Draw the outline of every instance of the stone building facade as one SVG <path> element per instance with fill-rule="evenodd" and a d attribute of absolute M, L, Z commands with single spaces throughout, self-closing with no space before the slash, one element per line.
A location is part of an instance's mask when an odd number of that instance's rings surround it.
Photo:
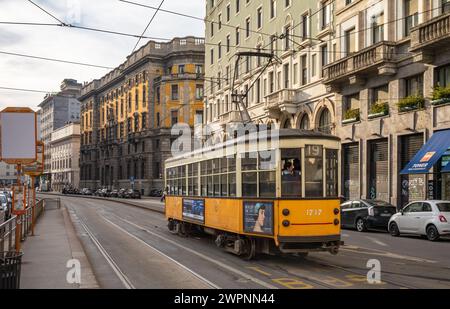
<path fill-rule="evenodd" d="M 440 174 L 440 167 L 448 161 L 445 156 L 434 170 L 434 174 L 401 176 L 400 172 L 436 130 L 450 130 L 450 106 L 445 99 L 436 100 L 435 86 L 450 87 L 450 3 L 445 0 L 409 0 L 393 1 L 385 0 L 287 1 L 211 1 L 207 2 L 207 21 L 206 44 L 214 43 L 206 53 L 206 75 L 226 84 L 218 88 L 219 81 L 207 86 L 206 121 L 218 129 L 231 120 L 240 121 L 240 115 L 231 103 L 228 72 L 235 64 L 229 60 L 238 51 L 256 51 L 262 42 L 262 51 L 274 53 L 278 61 L 263 73 L 248 97 L 248 110 L 255 123 L 272 123 L 276 128 L 290 127 L 327 132 L 338 135 L 342 140 L 342 193 L 347 199 L 372 198 L 384 200 L 400 207 L 412 200 L 427 198 L 450 198 L 450 174 Z M 241 64 L 237 90 L 241 91 L 256 78 L 262 65 L 254 58 L 250 66 L 245 62 Z M 432 185 L 433 196 L 428 196 Z M 285 38 L 290 36 L 292 45 Z"/>
<path fill-rule="evenodd" d="M 165 160 L 171 157 L 171 148 L 176 136 L 172 136 L 171 129 L 175 124 L 185 123 L 192 127 L 203 122 L 204 38 L 186 37 L 163 43 L 151 41 L 128 57 L 124 63 L 100 79 L 84 85 L 80 99 L 82 103 L 81 132 L 81 187 L 97 188 L 106 187 L 113 189 L 126 188 L 134 188 L 147 195 L 153 189 L 163 189 L 163 169 Z"/>
<path fill-rule="evenodd" d="M 207 1 L 206 30 L 207 49 L 206 54 L 206 75 L 210 80 L 206 84 L 206 104 L 205 108 L 206 118 L 211 131 L 219 138 L 225 138 L 221 132 L 225 125 L 241 120 L 238 108 L 232 101 L 231 96 L 232 91 L 231 86 L 235 70 L 235 53 L 245 51 L 258 51 L 275 54 L 274 60 L 265 71 L 262 70 L 268 60 L 264 58 L 253 57 L 245 58 L 239 64 L 235 91 L 240 92 L 250 89 L 249 95 L 245 101 L 250 115 L 257 124 L 268 124 L 280 128 L 300 127 L 309 130 L 317 130 L 331 133 L 335 133 L 334 117 L 335 113 L 334 95 L 328 92 L 322 81 L 322 67 L 332 60 L 330 39 L 333 23 L 333 1 L 222 1 Z"/>
<path fill-rule="evenodd" d="M 50 147 L 51 138 L 54 131 L 68 124 L 66 123 L 80 121 L 80 102 L 76 99 L 80 94 L 82 85 L 75 80 L 71 79 L 65 79 L 61 84 L 61 91 L 57 93 L 47 95 L 44 100 L 39 106 L 40 109 L 38 113 L 39 117 L 38 122 L 40 130 L 38 134 L 45 146 L 44 174 L 41 178 L 41 188 L 44 190 L 48 190 L 51 186 L 51 163 L 52 161 Z"/>
<path fill-rule="evenodd" d="M 69 187 L 78 188 L 80 179 L 79 158 L 80 160 L 80 122 L 75 123 L 70 123 L 63 127 L 54 131 L 50 142 L 51 164 L 52 186 L 53 191 L 61 192 L 64 187 Z"/>

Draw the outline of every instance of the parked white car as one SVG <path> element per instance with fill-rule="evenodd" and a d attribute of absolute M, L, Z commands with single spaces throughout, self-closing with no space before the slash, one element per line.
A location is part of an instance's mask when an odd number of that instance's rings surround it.
<path fill-rule="evenodd" d="M 396 237 L 402 234 L 411 234 L 425 236 L 431 241 L 437 241 L 441 236 L 450 235 L 450 201 L 417 201 L 409 204 L 400 212 L 394 215 L 390 220 L 388 225 L 390 234 Z"/>

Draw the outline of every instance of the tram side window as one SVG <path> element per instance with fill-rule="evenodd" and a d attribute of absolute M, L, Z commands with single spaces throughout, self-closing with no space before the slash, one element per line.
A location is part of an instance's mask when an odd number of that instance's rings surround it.
<path fill-rule="evenodd" d="M 301 149 L 284 149 L 281 151 L 282 169 L 282 175 L 281 179 L 282 187 L 282 197 L 301 197 L 302 193 L 301 192 L 302 187 L 301 180 L 302 173 L 301 166 Z"/>
<path fill-rule="evenodd" d="M 228 195 L 231 197 L 236 197 L 236 185 L 237 187 L 236 178 L 236 156 L 232 156 L 227 158 L 228 164 Z"/>
<path fill-rule="evenodd" d="M 258 187 L 258 175 L 257 171 L 258 153 L 247 153 L 243 155 L 241 160 L 242 170 L 242 197 L 257 197 L 258 193 L 257 191 Z"/>
<path fill-rule="evenodd" d="M 259 187 L 260 197 L 268 197 L 272 198 L 276 196 L 276 156 L 275 151 L 263 151 L 259 153 Z"/>
<path fill-rule="evenodd" d="M 207 196 L 208 191 L 207 188 L 207 178 L 208 180 L 207 173 L 207 161 L 203 161 L 202 163 L 201 161 L 201 195 L 203 196 Z"/>
<path fill-rule="evenodd" d="M 305 197 L 323 197 L 323 176 L 324 169 L 323 154 L 323 146 L 315 145 L 307 145 L 305 148 Z"/>
<path fill-rule="evenodd" d="M 199 189 L 198 180 L 199 172 L 198 174 L 199 163 L 195 163 L 191 166 L 193 166 L 193 170 L 192 173 L 193 177 L 192 179 L 193 183 L 192 188 L 193 186 L 193 196 L 198 196 L 199 194 Z"/>
<path fill-rule="evenodd" d="M 338 152 L 337 150 L 327 149 L 326 152 L 326 179 L 327 197 L 337 197 L 338 195 Z"/>

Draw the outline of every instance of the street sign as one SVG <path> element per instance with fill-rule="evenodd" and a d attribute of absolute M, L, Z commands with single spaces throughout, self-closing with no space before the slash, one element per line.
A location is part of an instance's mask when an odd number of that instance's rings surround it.
<path fill-rule="evenodd" d="M 26 187 L 21 185 L 22 186 L 13 186 L 12 207 L 12 213 L 15 215 L 22 215 L 26 213 Z"/>
<path fill-rule="evenodd" d="M 43 174 L 44 170 L 44 143 L 40 141 L 38 141 L 36 145 L 37 160 L 33 163 L 28 165 L 25 165 L 21 168 L 23 169 L 23 173 L 29 176 L 33 177 L 37 177 Z"/>
<path fill-rule="evenodd" d="M 0 114 L 0 160 L 4 161 L 9 164 L 29 164 L 36 161 L 37 123 L 37 117 L 35 112 L 28 108 L 5 108 Z"/>

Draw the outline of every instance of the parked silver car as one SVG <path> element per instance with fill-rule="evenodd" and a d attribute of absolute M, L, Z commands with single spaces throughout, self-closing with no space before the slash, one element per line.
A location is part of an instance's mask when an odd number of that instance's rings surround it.
<path fill-rule="evenodd" d="M 9 215 L 9 211 L 8 200 L 7 196 L 3 194 L 0 194 L 0 224 L 1 224 L 6 221 Z"/>
<path fill-rule="evenodd" d="M 389 231 L 392 236 L 399 236 L 402 234 L 410 234 L 427 236 L 430 241 L 437 241 L 441 236 L 450 235 L 450 201 L 417 201 L 409 204 L 400 212 L 391 217 L 389 224 Z"/>

